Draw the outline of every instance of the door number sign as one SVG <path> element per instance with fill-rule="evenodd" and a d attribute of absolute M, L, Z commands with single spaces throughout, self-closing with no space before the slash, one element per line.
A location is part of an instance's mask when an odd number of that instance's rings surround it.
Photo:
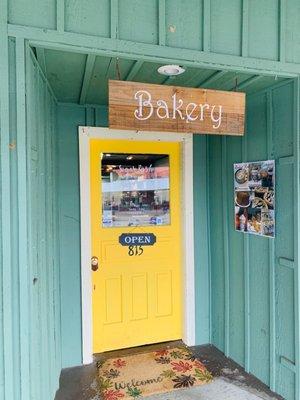
<path fill-rule="evenodd" d="M 123 246 L 127 246 L 128 248 L 128 255 L 131 256 L 140 256 L 142 255 L 144 251 L 143 246 L 153 246 L 156 242 L 156 237 L 154 234 L 150 233 L 141 234 L 129 233 L 124 233 L 119 236 L 119 243 Z"/>

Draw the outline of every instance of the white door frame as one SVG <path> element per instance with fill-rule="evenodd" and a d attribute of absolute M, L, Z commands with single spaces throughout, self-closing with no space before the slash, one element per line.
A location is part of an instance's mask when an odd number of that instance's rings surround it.
<path fill-rule="evenodd" d="M 145 132 L 114 130 L 108 128 L 90 127 L 79 127 L 80 180 L 81 229 L 81 274 L 82 318 L 82 360 L 83 364 L 90 364 L 93 360 L 93 356 L 92 345 L 93 341 L 92 312 L 92 274 L 90 265 L 91 255 L 91 234 L 90 211 L 90 163 L 89 142 L 90 138 L 142 141 L 181 142 L 182 146 L 181 196 L 182 198 L 182 231 L 183 267 L 182 271 L 183 283 L 183 339 L 185 344 L 191 346 L 195 345 L 195 299 L 194 264 L 194 230 L 193 197 L 193 134 L 188 134 L 149 132 Z"/>

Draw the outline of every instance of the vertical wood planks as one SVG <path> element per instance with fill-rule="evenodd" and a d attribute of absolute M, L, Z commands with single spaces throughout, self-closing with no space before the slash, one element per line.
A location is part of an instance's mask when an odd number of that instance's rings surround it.
<path fill-rule="evenodd" d="M 56 28 L 58 32 L 63 33 L 65 29 L 65 0 L 56 0 Z"/>
<path fill-rule="evenodd" d="M 1 247 L 1 276 L 0 281 L 1 287 L 0 292 L 1 296 L 0 305 L 1 303 L 0 316 L 1 320 L 0 345 L 1 357 L 3 357 L 0 363 L 0 393 L 5 400 L 12 399 L 14 390 L 13 376 L 14 374 L 12 361 L 13 357 L 13 336 L 12 317 L 13 313 L 11 301 L 12 282 L 11 273 L 11 267 L 12 263 L 11 254 L 11 214 L 10 181 L 9 118 L 10 114 L 9 107 L 9 67 L 8 44 L 6 25 L 8 16 L 7 11 L 8 4 L 6 0 L 0 3 L 0 35 L 2 39 L 0 42 L 0 50 L 1 54 L 0 61 L 0 131 L 1 135 L 0 148 L 1 190 L 1 222 Z"/>
<path fill-rule="evenodd" d="M 165 1 L 167 0 L 158 0 L 159 2 L 158 22 L 159 26 L 159 36 L 158 34 L 159 40 L 159 45 L 160 45 L 164 46 L 166 43 L 166 5 Z"/>
<path fill-rule="evenodd" d="M 294 246 L 295 252 L 294 257 L 295 273 L 294 278 L 295 280 L 294 284 L 295 300 L 295 371 L 296 377 L 295 397 L 297 400 L 300 396 L 300 353 L 300 304 L 299 306 L 300 298 L 300 274 L 299 270 L 300 250 L 300 237 L 299 233 L 300 223 L 300 192 L 299 175 L 300 156 L 299 152 L 300 140 L 300 116 L 299 112 L 300 106 L 300 80 L 299 77 L 294 80 L 294 112 L 293 129 L 294 133 L 293 137 L 294 141 L 294 157 L 295 161 L 294 184 L 294 213 L 295 217 L 294 232 Z"/>
<path fill-rule="evenodd" d="M 16 41 L 16 69 L 17 105 L 17 143 L 18 175 L 18 229 L 19 261 L 18 266 L 19 270 L 20 300 L 20 349 L 21 355 L 20 359 L 21 363 L 21 386 L 20 388 L 21 398 L 25 400 L 30 397 L 30 372 L 29 365 L 30 350 L 29 345 L 30 325 L 28 324 L 29 318 L 29 273 L 27 240 L 28 228 L 27 224 L 28 220 L 27 213 L 28 202 L 27 191 L 27 161 L 26 138 L 25 77 L 25 50 L 24 39 L 17 38 Z"/>

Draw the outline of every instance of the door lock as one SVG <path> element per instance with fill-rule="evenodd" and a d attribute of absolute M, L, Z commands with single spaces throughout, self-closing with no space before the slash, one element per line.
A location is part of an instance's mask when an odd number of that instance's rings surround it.
<path fill-rule="evenodd" d="M 92 271 L 97 271 L 99 266 L 98 263 L 98 257 L 93 256 L 91 259 L 91 267 Z"/>

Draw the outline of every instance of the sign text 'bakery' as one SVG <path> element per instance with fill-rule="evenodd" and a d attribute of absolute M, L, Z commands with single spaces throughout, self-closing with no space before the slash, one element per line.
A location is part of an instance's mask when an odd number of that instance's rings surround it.
<path fill-rule="evenodd" d="M 231 92 L 160 85 L 146 84 L 133 82 L 109 81 L 109 126 L 113 129 L 129 129 L 136 130 L 186 132 L 208 134 L 244 135 L 245 100 L 245 93 Z"/>

